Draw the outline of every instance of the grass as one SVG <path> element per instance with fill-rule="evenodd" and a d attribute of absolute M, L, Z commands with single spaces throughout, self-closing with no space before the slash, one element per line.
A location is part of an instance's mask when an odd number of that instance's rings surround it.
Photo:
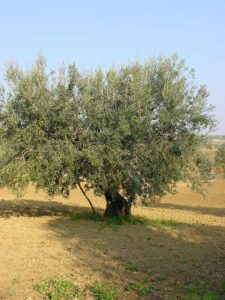
<path fill-rule="evenodd" d="M 165 280 L 166 280 L 166 276 L 162 274 L 158 274 L 154 276 L 154 281 L 157 282 L 161 282 Z"/>
<path fill-rule="evenodd" d="M 78 289 L 72 281 L 64 280 L 54 280 L 50 279 L 52 280 L 47 280 L 33 286 L 33 289 L 47 298 L 43 299 L 58 300 L 85 299 L 82 293 L 78 293 Z M 221 294 L 225 295 L 224 294 L 225 290 L 225 282 L 221 285 L 221 289 L 217 291 L 210 289 L 209 285 L 208 285 L 201 281 L 195 281 L 197 282 L 185 283 L 179 283 L 176 287 L 176 292 L 174 291 L 177 296 L 175 296 L 174 300 L 222 300 Z M 92 286 L 87 287 L 92 293 L 95 300 L 110 300 L 123 299 L 119 295 L 119 291 L 115 288 L 109 286 L 102 282 L 95 282 Z M 157 291 L 159 289 L 149 285 L 149 280 L 147 276 L 139 280 L 129 283 L 125 290 L 134 292 L 140 297 L 144 297 Z M 157 274 L 154 279 L 155 282 L 161 282 L 167 278 L 161 274 Z M 129 270 L 134 271 L 138 270 L 138 266 L 131 264 L 127 265 Z"/>
<path fill-rule="evenodd" d="M 144 225 L 150 225 L 158 227 L 169 227 L 174 228 L 178 226 L 178 224 L 175 220 L 169 219 L 171 220 L 159 219 L 150 219 L 143 216 L 135 215 L 136 216 L 131 216 L 129 217 L 125 216 L 107 217 L 107 218 L 100 214 L 95 214 L 87 212 L 76 212 L 71 215 L 71 219 L 76 221 L 80 221 L 83 220 L 88 221 L 101 222 L 107 225 L 118 226 L 120 226 L 126 224 L 130 224 L 135 225 L 139 224 Z"/>
<path fill-rule="evenodd" d="M 80 299 L 78 298 L 84 299 L 86 299 L 82 297 L 86 297 L 80 293 L 78 293 L 78 290 L 72 281 L 60 280 L 54 280 L 50 279 L 52 280 L 47 280 L 33 286 L 33 289 L 39 293 L 49 298 L 45 298 L 43 299 L 56 300 L 63 300 Z M 93 294 L 95 300 L 115 300 L 118 293 L 116 289 L 108 286 L 104 283 L 100 282 L 96 282 L 93 286 L 89 287 L 90 290 Z"/>
<path fill-rule="evenodd" d="M 104 219 L 102 215 L 98 214 L 96 214 L 88 212 L 75 212 L 71 215 L 71 219 L 74 220 L 78 221 L 85 220 L 89 221 L 102 222 Z"/>
<path fill-rule="evenodd" d="M 178 224 L 175 220 L 169 219 L 170 220 L 160 219 L 154 219 L 156 220 L 151 220 L 151 224 L 157 227 L 168 227 L 175 228 L 179 225 Z"/>
<path fill-rule="evenodd" d="M 142 297 L 146 296 L 155 291 L 155 288 L 148 285 L 148 277 L 147 279 L 146 277 L 142 279 L 129 284 L 127 288 L 127 290 L 131 290 L 135 292 L 138 296 Z"/>
<path fill-rule="evenodd" d="M 116 299 L 116 295 L 117 293 L 115 289 L 109 287 L 105 284 L 101 282 L 96 282 L 91 288 L 91 290 L 93 294 L 95 299 L 98 300 L 112 300 Z"/>
<path fill-rule="evenodd" d="M 198 282 L 197 282 L 186 284 L 180 284 L 177 288 L 177 290 L 182 291 L 185 295 L 177 298 L 175 299 L 190 300 L 220 300 L 222 299 L 218 294 L 216 291 L 210 290 L 208 286 L 206 286 L 206 284 L 200 281 Z"/>
<path fill-rule="evenodd" d="M 225 294 L 225 282 L 223 282 L 222 285 L 222 290 Z"/>
<path fill-rule="evenodd" d="M 77 289 L 72 281 L 60 280 L 47 280 L 49 281 L 44 281 L 40 283 L 33 286 L 34 290 L 41 294 L 46 296 L 51 300 L 66 300 L 78 298 L 79 294 Z"/>
<path fill-rule="evenodd" d="M 139 266 L 136 264 L 130 263 L 125 265 L 126 270 L 128 270 L 132 272 L 138 272 L 139 270 Z"/>

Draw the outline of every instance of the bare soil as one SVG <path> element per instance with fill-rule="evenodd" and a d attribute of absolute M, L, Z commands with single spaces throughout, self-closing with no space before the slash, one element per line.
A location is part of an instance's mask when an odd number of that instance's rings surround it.
<path fill-rule="evenodd" d="M 201 280 L 218 290 L 225 279 L 225 180 L 217 180 L 212 183 L 205 198 L 188 190 L 184 184 L 179 185 L 178 194 L 165 196 L 160 203 L 153 203 L 147 208 L 139 204 L 137 208 L 133 208 L 133 214 L 141 215 L 154 219 L 172 219 L 178 221 L 178 227 L 172 228 L 138 225 L 124 225 L 117 228 L 90 221 L 72 221 L 69 214 L 78 211 L 89 210 L 88 204 L 79 190 L 72 191 L 69 200 L 59 197 L 49 200 L 44 192 L 37 192 L 31 185 L 20 200 L 16 200 L 14 195 L 5 189 L 0 190 L 0 235 L 0 299 L 8 300 L 37 299 L 47 299 L 33 290 L 33 285 L 44 280 L 53 279 L 62 279 L 74 281 L 87 299 L 94 299 L 87 287 L 97 281 L 102 281 L 117 287 L 120 293 L 120 299 L 140 299 L 136 293 L 125 288 L 130 284 L 148 277 L 149 284 L 155 288 L 156 292 L 141 299 L 175 299 L 174 295 L 180 292 L 175 288 L 182 282 L 186 283 Z M 101 212 L 105 206 L 105 201 L 89 193 L 95 206 Z M 136 266 L 138 270 L 131 270 L 132 265 Z"/>

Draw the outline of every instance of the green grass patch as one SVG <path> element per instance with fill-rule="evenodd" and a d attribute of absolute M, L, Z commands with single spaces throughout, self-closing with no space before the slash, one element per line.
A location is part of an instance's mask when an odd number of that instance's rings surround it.
<path fill-rule="evenodd" d="M 160 282 L 166 280 L 166 276 L 162 274 L 157 274 L 155 275 L 153 280 L 156 282 Z"/>
<path fill-rule="evenodd" d="M 137 293 L 138 296 L 143 297 L 148 295 L 152 293 L 156 290 L 155 288 L 148 285 L 148 278 L 144 278 L 142 279 L 129 284 L 127 288 L 127 290 L 131 290 Z"/>
<path fill-rule="evenodd" d="M 117 225 L 132 224 L 134 225 L 139 224 L 148 225 L 149 223 L 149 219 L 141 216 L 132 216 L 128 217 L 126 216 L 106 217 L 100 214 L 95 214 L 88 212 L 76 212 L 71 215 L 71 219 L 74 220 L 79 221 L 81 220 L 98 222 L 102 222 L 109 225 Z"/>
<path fill-rule="evenodd" d="M 225 294 L 225 282 L 223 282 L 222 285 L 222 290 Z"/>
<path fill-rule="evenodd" d="M 53 300 L 65 300 L 74 299 L 78 298 L 79 294 L 77 289 L 72 281 L 60 280 L 47 280 L 49 281 L 44 281 L 40 283 L 33 286 L 33 289 L 39 293 L 48 297 L 48 299 Z"/>
<path fill-rule="evenodd" d="M 139 270 L 139 266 L 136 264 L 130 263 L 125 265 L 126 270 L 128 270 L 132 272 L 138 272 Z"/>
<path fill-rule="evenodd" d="M 100 282 L 96 282 L 91 288 L 90 290 L 91 290 L 93 294 L 95 299 L 98 300 L 112 300 L 116 299 L 117 292 L 115 288 L 111 288 L 109 287 L 104 283 Z"/>
<path fill-rule="evenodd" d="M 186 294 L 175 299 L 190 300 L 222 300 L 222 299 L 217 292 L 212 290 L 204 283 L 200 281 L 199 282 L 186 284 L 179 284 L 181 285 L 177 286 L 177 290 L 178 290 Z"/>
<path fill-rule="evenodd" d="M 146 217 L 137 215 L 128 217 L 126 216 L 106 217 L 100 214 L 95 214 L 88 212 L 76 212 L 71 215 L 71 219 L 77 221 L 82 221 L 80 220 L 88 221 L 101 222 L 107 225 L 118 226 L 124 225 L 126 224 L 139 225 L 137 224 L 144 225 L 150 225 L 158 227 L 170 227 L 174 228 L 178 226 L 178 224 L 175 220 L 169 219 L 171 220 L 159 219 L 150 219 Z"/>
<path fill-rule="evenodd" d="M 175 228 L 179 225 L 178 224 L 175 220 L 169 219 L 170 220 L 160 219 L 155 219 L 153 220 L 149 220 L 151 221 L 151 225 L 158 227 L 168 227 Z"/>
<path fill-rule="evenodd" d="M 74 212 L 73 214 L 72 212 L 71 219 L 73 220 L 78 221 L 85 220 L 83 221 L 88 221 L 103 222 L 104 221 L 104 217 L 100 214 L 96 214 L 88 212 Z"/>

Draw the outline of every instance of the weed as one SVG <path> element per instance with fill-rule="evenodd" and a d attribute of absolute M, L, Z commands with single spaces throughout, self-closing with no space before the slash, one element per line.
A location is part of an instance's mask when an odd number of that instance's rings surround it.
<path fill-rule="evenodd" d="M 140 297 L 142 297 L 146 296 L 156 290 L 154 289 L 156 288 L 151 287 L 147 285 L 148 280 L 147 278 L 143 278 L 143 279 L 129 284 L 129 287 L 128 285 L 127 290 L 132 290 L 136 292 Z"/>
<path fill-rule="evenodd" d="M 139 266 L 135 264 L 130 263 L 125 265 L 126 270 L 128 270 L 132 272 L 138 272 L 139 270 Z"/>
<path fill-rule="evenodd" d="M 96 282 L 91 288 L 92 293 L 93 293 L 96 300 L 114 300 L 116 296 L 116 290 L 108 287 L 107 285 L 101 282 Z"/>
<path fill-rule="evenodd" d="M 40 283 L 33 286 L 34 290 L 46 296 L 51 300 L 65 300 L 73 298 L 78 297 L 78 291 L 73 282 L 69 281 L 61 280 L 47 280 L 49 281 L 44 281 Z"/>

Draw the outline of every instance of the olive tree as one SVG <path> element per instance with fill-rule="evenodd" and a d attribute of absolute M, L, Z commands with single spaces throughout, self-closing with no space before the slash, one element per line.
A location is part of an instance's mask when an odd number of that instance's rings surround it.
<path fill-rule="evenodd" d="M 79 186 L 84 194 L 89 189 L 93 189 L 95 194 L 104 196 L 106 200 L 105 216 L 130 215 L 132 202 L 137 197 L 145 203 L 158 199 L 166 193 L 174 191 L 177 181 L 190 181 L 195 189 L 199 189 L 210 177 L 210 161 L 198 150 L 204 141 L 204 134 L 214 123 L 210 108 L 207 104 L 208 93 L 205 86 L 196 86 L 194 82 L 194 71 L 187 68 L 184 61 L 175 56 L 152 58 L 143 63 L 137 61 L 131 64 L 107 70 L 98 69 L 93 72 L 80 72 L 73 64 L 67 68 L 63 67 L 57 72 L 47 71 L 45 59 L 40 57 L 30 69 L 24 71 L 16 65 L 8 66 L 6 72 L 7 85 L 1 103 L 0 125 L 3 153 L 1 160 L 0 184 L 15 189 L 23 189 L 29 182 L 33 182 L 37 187 L 46 190 L 50 195 L 61 194 L 67 197 L 71 189 Z"/>

